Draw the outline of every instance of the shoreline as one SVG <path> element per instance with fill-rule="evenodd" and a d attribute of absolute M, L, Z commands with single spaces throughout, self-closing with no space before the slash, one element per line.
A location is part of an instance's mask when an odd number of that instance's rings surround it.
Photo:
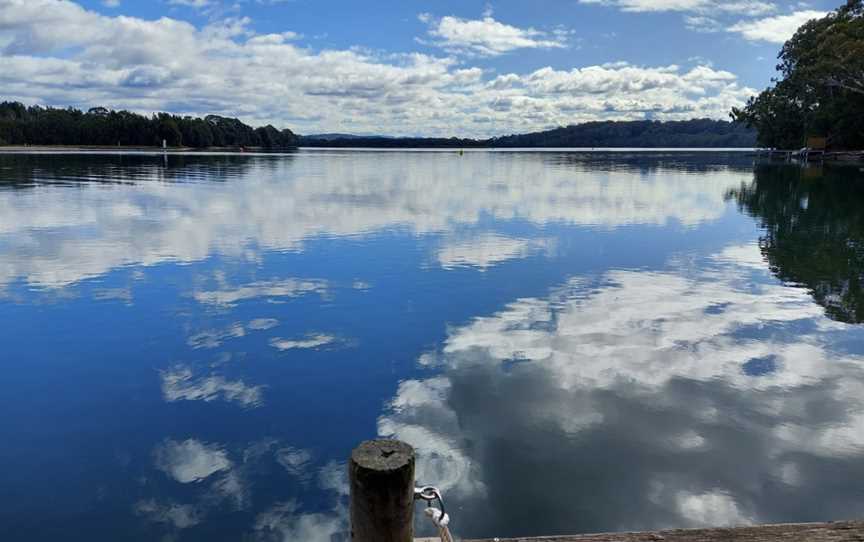
<path fill-rule="evenodd" d="M 187 147 L 107 146 L 61 145 L 12 145 L 0 146 L 0 154 L 29 153 L 145 153 L 153 154 L 202 153 L 234 153 L 239 154 L 254 153 L 280 153 L 300 150 L 311 151 L 338 151 L 342 150 L 373 151 L 416 151 L 465 152 L 490 151 L 507 152 L 511 151 L 560 152 L 715 152 L 735 153 L 758 152 L 758 148 L 728 147 L 507 147 L 501 146 L 465 147 L 452 147 L 430 146 L 402 147 L 364 146 L 359 144 L 342 146 L 303 146 L 281 149 L 258 147 L 209 147 L 205 148 Z"/>
<path fill-rule="evenodd" d="M 757 156 L 761 149 L 757 148 L 661 147 L 479 147 L 458 148 L 454 147 L 365 147 L 361 145 L 338 147 L 301 146 L 296 148 L 274 149 L 259 147 L 209 147 L 205 148 L 185 147 L 108 146 L 58 145 L 36 145 L 30 146 L 8 145 L 0 147 L 0 154 L 147 154 L 151 155 L 172 154 L 180 155 L 187 154 L 249 154 L 253 155 L 290 153 L 298 151 L 324 152 L 331 151 L 400 152 L 562 152 L 587 153 L 724 153 L 753 153 Z M 864 150 L 858 151 L 836 151 L 826 153 L 820 161 L 834 163 L 864 163 Z"/>
<path fill-rule="evenodd" d="M 154 146 L 97 146 L 75 145 L 5 145 L 0 147 L 0 153 L 10 154 L 15 153 L 49 153 L 53 152 L 60 153 L 122 153 L 127 152 L 150 153 L 187 153 L 230 152 L 239 154 L 248 153 L 276 153 L 297 150 L 297 147 L 280 149 L 276 148 L 252 147 L 209 147 L 205 148 L 187 147 L 170 147 L 166 148 Z"/>

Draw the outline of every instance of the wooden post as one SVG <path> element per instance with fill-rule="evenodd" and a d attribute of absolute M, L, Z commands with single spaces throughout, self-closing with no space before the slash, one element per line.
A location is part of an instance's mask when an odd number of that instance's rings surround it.
<path fill-rule="evenodd" d="M 405 443 L 394 440 L 375 440 L 364 442 L 353 450 L 349 467 L 350 493 L 351 542 L 413 542 L 414 486 L 415 455 L 412 447 Z"/>

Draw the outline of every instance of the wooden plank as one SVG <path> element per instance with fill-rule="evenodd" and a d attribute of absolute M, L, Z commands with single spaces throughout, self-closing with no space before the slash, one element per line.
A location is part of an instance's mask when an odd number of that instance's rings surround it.
<path fill-rule="evenodd" d="M 678 530 L 638 533 L 621 533 L 505 539 L 488 539 L 463 542 L 659 542 L 782 542 L 864 542 L 864 521 L 849 521 L 814 524 L 788 524 L 730 528 Z M 438 542 L 436 538 L 418 539 L 416 542 Z"/>

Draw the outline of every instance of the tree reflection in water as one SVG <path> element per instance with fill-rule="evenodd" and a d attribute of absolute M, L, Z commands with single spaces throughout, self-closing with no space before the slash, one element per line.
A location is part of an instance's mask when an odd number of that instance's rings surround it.
<path fill-rule="evenodd" d="M 864 298 L 862 294 L 862 279 L 864 275 L 864 172 L 857 166 L 831 166 L 802 168 L 796 165 L 782 166 L 763 164 L 756 167 L 753 182 L 729 193 L 737 201 L 740 209 L 760 221 L 766 232 L 760 242 L 762 251 L 775 275 L 782 280 L 807 287 L 830 318 L 847 323 L 861 323 L 864 319 Z"/>

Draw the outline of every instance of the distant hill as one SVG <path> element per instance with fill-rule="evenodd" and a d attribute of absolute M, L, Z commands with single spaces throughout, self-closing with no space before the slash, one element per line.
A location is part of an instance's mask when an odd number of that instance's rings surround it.
<path fill-rule="evenodd" d="M 312 136 L 300 136 L 299 141 L 300 146 L 313 147 L 331 147 L 336 148 L 353 147 L 376 148 L 454 148 L 483 147 L 488 146 L 485 140 L 464 139 L 456 138 L 421 138 L 376 136 L 362 137 L 352 136 L 345 138 L 323 138 Z"/>
<path fill-rule="evenodd" d="M 163 141 L 170 147 L 250 147 L 276 149 L 292 148 L 297 146 L 320 147 L 425 148 L 454 148 L 575 147 L 704 148 L 755 147 L 756 131 L 742 124 L 709 119 L 696 119 L 684 121 L 614 121 L 592 122 L 525 134 L 516 134 L 487 139 L 403 137 L 330 133 L 298 136 L 288 129 L 280 130 L 270 126 L 255 128 L 246 125 L 237 119 L 211 115 L 201 118 L 160 113 L 149 116 L 97 107 L 84 112 L 73 108 L 29 107 L 17 102 L 1 102 L 0 107 L 0 145 L 161 146 Z"/>
<path fill-rule="evenodd" d="M 431 138 L 397 138 L 381 136 L 349 136 L 338 134 L 325 134 L 331 137 L 306 136 L 300 137 L 300 145 L 314 147 L 350 147 L 355 146 L 393 148 L 420 147 L 481 147 L 504 148 L 524 147 L 529 148 L 545 147 L 610 148 L 634 147 L 643 148 L 747 148 L 756 146 L 756 131 L 737 123 L 708 119 L 695 119 L 684 121 L 614 121 L 592 122 L 525 134 L 517 134 L 487 139 Z"/>
<path fill-rule="evenodd" d="M 756 131 L 736 123 L 707 119 L 694 119 L 685 121 L 668 121 L 592 122 L 539 132 L 495 138 L 488 141 L 489 146 L 496 147 L 598 147 L 681 148 L 754 147 L 756 143 Z"/>
<path fill-rule="evenodd" d="M 325 133 L 321 134 L 313 134 L 302 136 L 302 139 L 331 141 L 334 140 L 348 140 L 371 139 L 381 138 L 390 139 L 392 138 L 390 136 L 380 135 L 363 135 L 339 133 Z"/>

